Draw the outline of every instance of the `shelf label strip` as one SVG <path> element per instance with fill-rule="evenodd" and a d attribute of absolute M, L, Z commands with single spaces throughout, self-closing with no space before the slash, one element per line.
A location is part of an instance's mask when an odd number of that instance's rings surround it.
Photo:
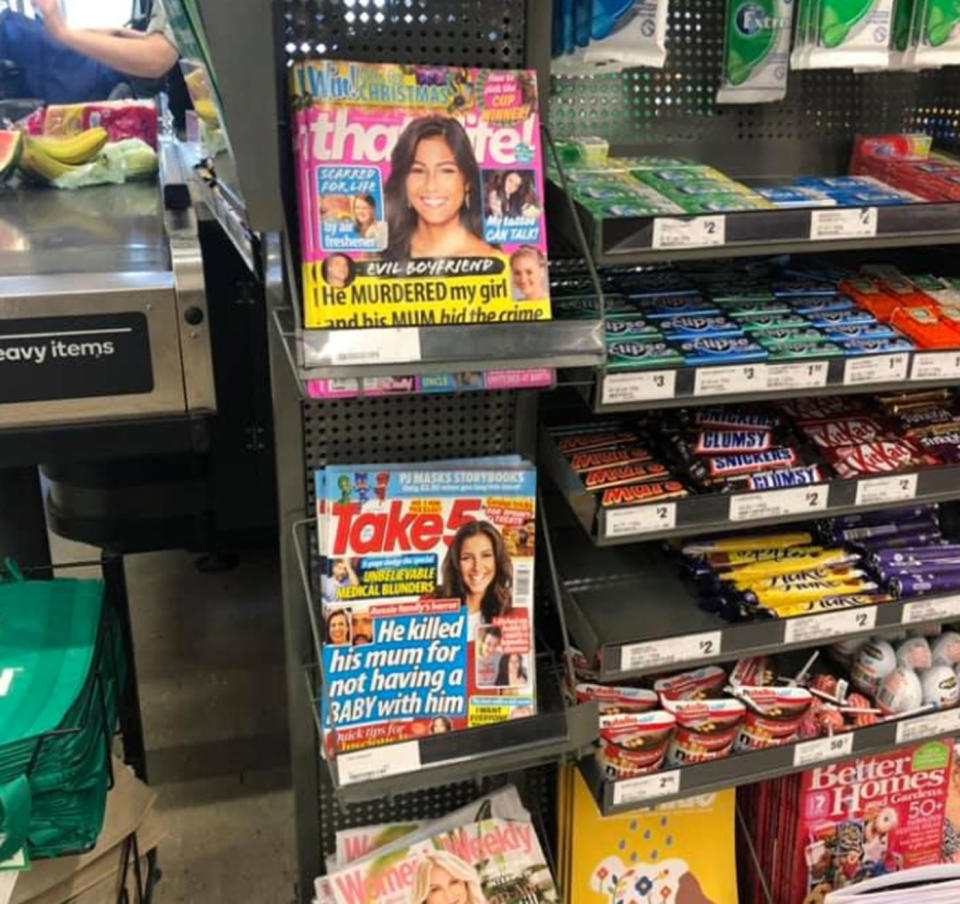
<path fill-rule="evenodd" d="M 610 509 L 605 512 L 605 538 L 611 538 L 671 530 L 676 527 L 676 502 L 653 503 L 621 509 Z"/>
<path fill-rule="evenodd" d="M 826 510 L 828 503 L 829 488 L 825 485 L 812 485 L 813 486 L 787 488 L 756 493 L 747 493 L 730 497 L 729 505 L 729 520 L 737 522 L 780 517 L 787 515 L 814 513 Z"/>
<path fill-rule="evenodd" d="M 878 215 L 876 206 L 863 208 L 827 209 L 811 211 L 810 236 L 811 241 L 874 237 L 877 233 Z"/>
<path fill-rule="evenodd" d="M 680 770 L 675 769 L 670 771 L 655 773 L 650 775 L 617 781 L 613 785 L 613 805 L 618 806 L 623 804 L 640 803 L 676 794 L 680 791 Z"/>
<path fill-rule="evenodd" d="M 652 249 L 662 250 L 719 246 L 724 244 L 726 237 L 725 233 L 726 219 L 724 215 L 716 215 L 682 219 L 666 217 L 658 217 L 653 220 Z"/>
<path fill-rule="evenodd" d="M 768 391 L 768 364 L 744 364 L 696 368 L 694 380 L 694 396 L 724 395 L 742 393 L 758 393 Z"/>
<path fill-rule="evenodd" d="M 854 736 L 851 732 L 805 742 L 797 743 L 794 748 L 793 764 L 794 768 L 806 767 L 827 760 L 847 756 L 852 753 Z"/>
<path fill-rule="evenodd" d="M 960 617 L 960 594 L 931 600 L 920 600 L 903 604 L 902 624 L 910 624 L 938 621 Z"/>
<path fill-rule="evenodd" d="M 858 482 L 856 490 L 856 506 L 893 503 L 915 499 L 917 492 L 918 474 L 912 474 L 896 475 L 887 477 L 866 479 Z"/>
<path fill-rule="evenodd" d="M 906 720 L 896 723 L 896 743 L 901 744 L 941 734 L 960 732 L 960 707 L 930 714 L 929 715 Z"/>
<path fill-rule="evenodd" d="M 722 641 L 722 631 L 718 630 L 642 643 L 631 644 L 621 647 L 621 671 L 628 671 L 664 667 L 684 662 L 691 662 L 706 658 L 716 657 L 721 653 Z"/>
<path fill-rule="evenodd" d="M 419 770 L 421 766 L 419 742 L 411 741 L 357 751 L 338 755 L 335 760 L 340 786 L 379 779 L 390 776 L 403 774 Z"/>
<path fill-rule="evenodd" d="M 671 370 L 631 373 L 607 374 L 602 379 L 601 405 L 612 405 L 655 400 L 673 399 L 676 394 L 676 370 Z"/>
<path fill-rule="evenodd" d="M 825 361 L 787 363 L 785 364 L 767 364 L 767 391 L 778 391 L 826 387 L 828 380 L 829 362 Z"/>
<path fill-rule="evenodd" d="M 870 355 L 862 357 L 849 359 L 845 362 L 843 384 L 848 385 L 865 385 L 875 383 L 899 382 L 906 381 L 910 357 L 907 352 L 892 354 Z"/>
<path fill-rule="evenodd" d="M 914 355 L 911 373 L 911 380 L 939 380 L 960 378 L 960 352 L 935 352 L 933 353 L 918 353 Z"/>
<path fill-rule="evenodd" d="M 798 643 L 824 640 L 830 638 L 873 630 L 876 624 L 877 612 L 876 607 L 864 607 L 812 616 L 788 619 L 785 624 L 784 635 L 784 643 Z"/>

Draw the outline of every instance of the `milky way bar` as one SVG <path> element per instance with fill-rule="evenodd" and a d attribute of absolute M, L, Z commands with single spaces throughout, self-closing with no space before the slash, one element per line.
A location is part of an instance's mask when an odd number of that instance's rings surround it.
<path fill-rule="evenodd" d="M 587 472 L 583 478 L 585 487 L 592 492 L 597 492 L 610 487 L 656 480 L 661 480 L 669 475 L 668 469 L 657 461 L 646 463 L 636 463 L 613 467 L 603 467 Z"/>
<path fill-rule="evenodd" d="M 652 483 L 648 482 L 614 487 L 604 490 L 601 500 L 602 508 L 616 508 L 661 501 L 669 499 L 686 497 L 690 493 L 679 480 L 669 480 L 664 482 Z"/>
<path fill-rule="evenodd" d="M 647 448 L 641 445 L 634 444 L 607 449 L 576 453 L 570 459 L 570 466 L 577 473 L 584 473 L 601 468 L 607 468 L 652 460 L 652 455 Z"/>
<path fill-rule="evenodd" d="M 695 476 L 708 476 L 712 478 L 720 478 L 766 470 L 777 470 L 791 467 L 797 463 L 797 454 L 791 447 L 779 447 L 762 452 L 713 456 L 708 459 L 696 462 L 691 468 L 691 473 Z"/>

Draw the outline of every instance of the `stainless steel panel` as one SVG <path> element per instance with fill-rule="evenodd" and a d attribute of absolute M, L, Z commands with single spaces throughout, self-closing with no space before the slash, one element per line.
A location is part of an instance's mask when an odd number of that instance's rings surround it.
<path fill-rule="evenodd" d="M 77 273 L 154 272 L 169 270 L 170 265 L 163 225 L 158 187 L 152 183 L 94 187 L 73 191 L 34 188 L 0 193 L 0 276 Z"/>
<path fill-rule="evenodd" d="M 154 386 L 150 393 L 6 404 L 0 406 L 0 428 L 142 415 L 183 413 L 186 407 L 181 364 L 177 309 L 172 273 L 167 272 L 152 273 L 94 273 L 0 278 L 0 321 L 10 319 L 139 312 L 147 318 Z"/>

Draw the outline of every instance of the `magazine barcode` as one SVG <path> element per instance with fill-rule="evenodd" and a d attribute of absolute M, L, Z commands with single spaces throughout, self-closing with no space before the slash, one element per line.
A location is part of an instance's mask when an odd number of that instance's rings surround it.
<path fill-rule="evenodd" d="M 515 581 L 514 586 L 515 594 L 515 598 L 518 603 L 522 603 L 532 598 L 533 588 L 532 584 L 533 575 L 532 568 L 528 565 L 521 563 L 517 563 L 515 570 Z"/>

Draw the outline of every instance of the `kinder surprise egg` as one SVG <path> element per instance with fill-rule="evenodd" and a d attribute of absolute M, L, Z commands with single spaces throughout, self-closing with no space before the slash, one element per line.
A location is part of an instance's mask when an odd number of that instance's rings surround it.
<path fill-rule="evenodd" d="M 854 638 L 833 643 L 829 648 L 829 653 L 832 658 L 841 665 L 849 667 L 851 665 L 854 656 L 862 643 L 862 638 Z"/>
<path fill-rule="evenodd" d="M 950 666 L 943 664 L 937 664 L 923 671 L 920 676 L 923 704 L 932 704 L 943 708 L 955 706 L 960 700 L 960 684 Z"/>
<path fill-rule="evenodd" d="M 851 674 L 852 681 L 856 687 L 869 694 L 874 693 L 885 677 L 892 673 L 898 664 L 893 647 L 887 641 L 873 638 L 860 646 L 855 656 Z"/>
<path fill-rule="evenodd" d="M 948 664 L 952 666 L 960 663 L 960 634 L 953 631 L 945 631 L 933 643 L 931 649 L 934 663 Z"/>
<path fill-rule="evenodd" d="M 886 715 L 906 712 L 919 708 L 922 702 L 923 694 L 920 680 L 916 673 L 910 669 L 900 666 L 891 672 L 884 678 L 876 695 L 878 705 Z"/>
<path fill-rule="evenodd" d="M 933 658 L 929 644 L 924 637 L 913 637 L 901 643 L 896 650 L 896 658 L 898 664 L 918 671 L 930 668 L 933 663 Z"/>

